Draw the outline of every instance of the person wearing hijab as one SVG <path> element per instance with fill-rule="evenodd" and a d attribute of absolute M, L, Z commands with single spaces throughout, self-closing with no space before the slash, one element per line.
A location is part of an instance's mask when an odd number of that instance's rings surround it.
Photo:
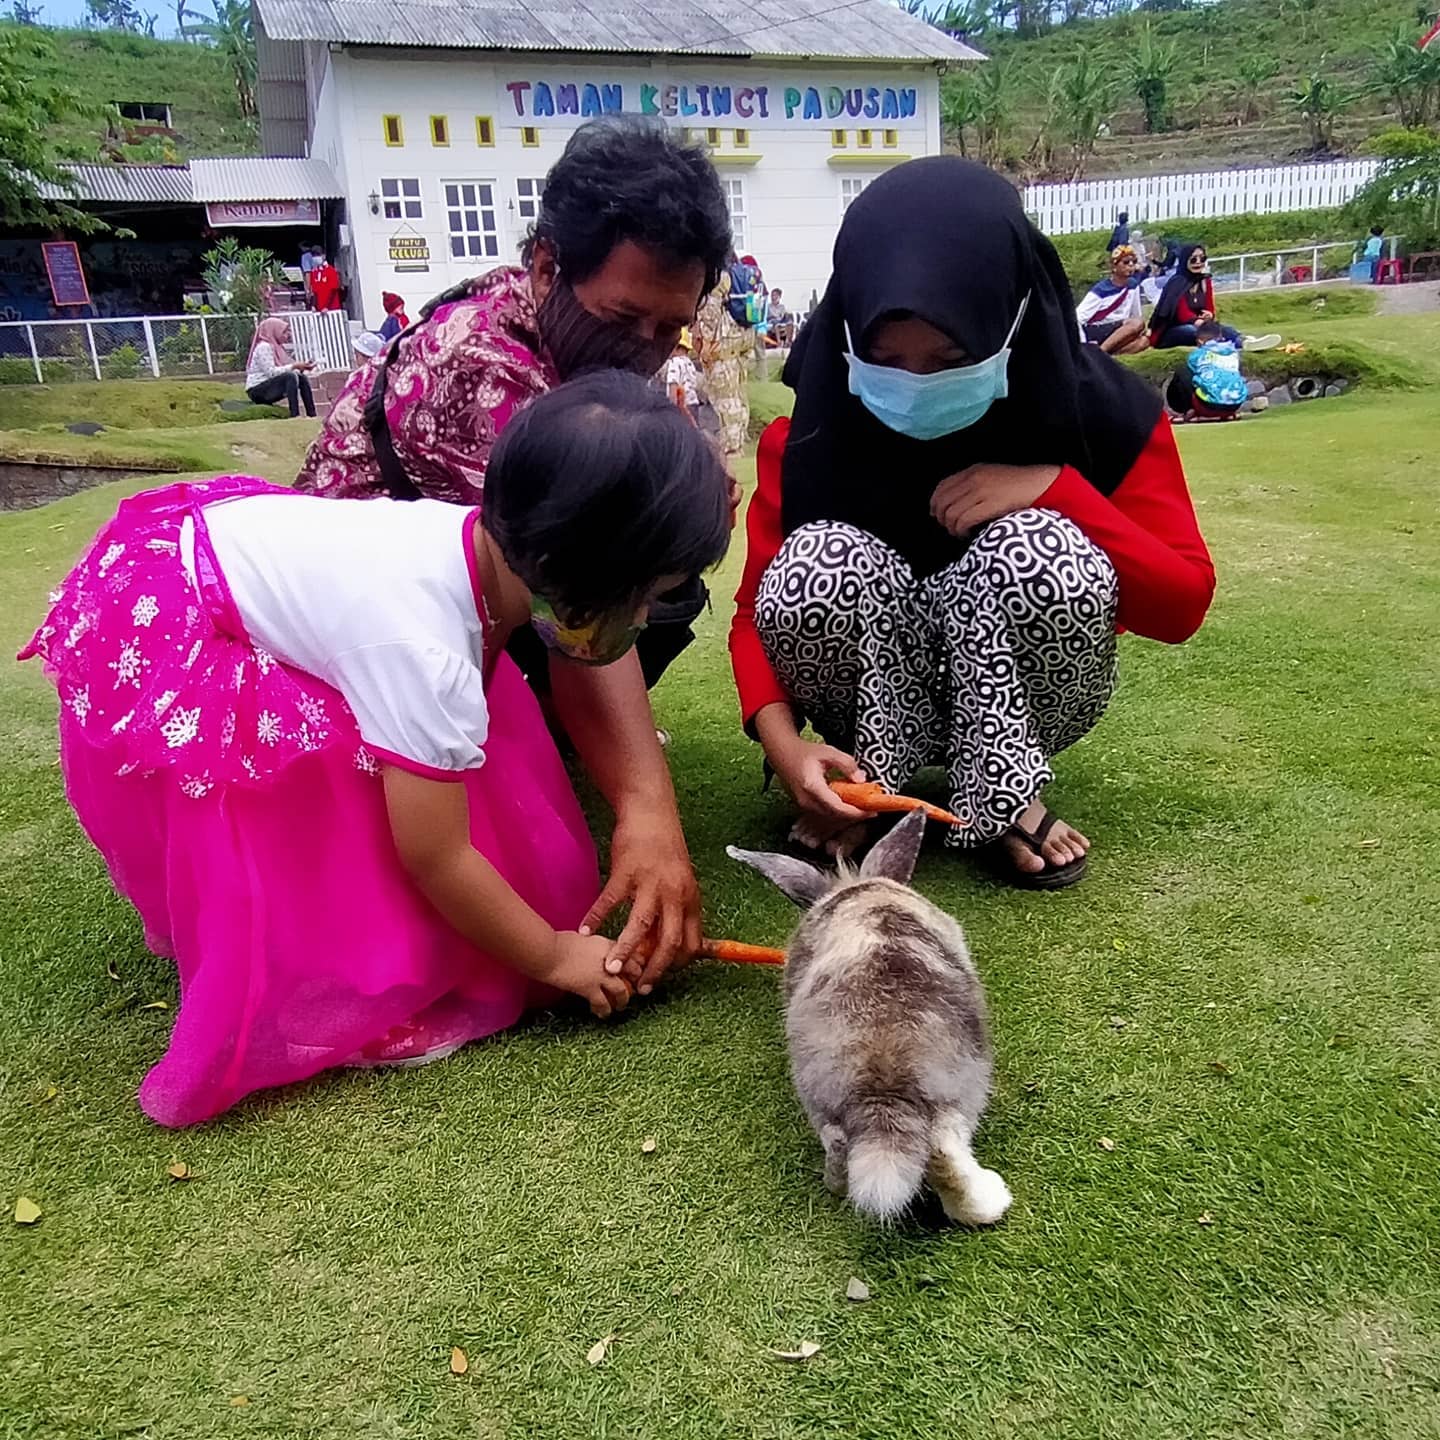
<path fill-rule="evenodd" d="M 307 416 L 314 418 L 316 412 L 311 387 L 305 372 L 313 368 L 313 362 L 295 360 L 286 348 L 290 339 L 290 322 L 278 316 L 270 316 L 261 320 L 256 327 L 246 368 L 246 394 L 255 404 L 273 404 L 285 399 L 288 404 L 290 417 L 296 418 L 302 401 Z"/>
<path fill-rule="evenodd" d="M 1117 217 L 1117 222 L 1112 231 L 1106 247 L 1107 253 L 1112 254 L 1119 247 L 1128 244 L 1130 239 L 1129 213 L 1121 210 Z"/>
<path fill-rule="evenodd" d="M 837 799 L 826 780 L 834 772 L 900 792 L 922 766 L 946 767 L 951 808 L 969 822 L 947 838 L 960 847 L 988 846 L 1007 880 L 1028 888 L 1060 888 L 1081 878 L 1090 841 L 1045 807 L 1052 757 L 1091 730 L 1105 710 L 1116 680 L 1116 627 L 1177 644 L 1197 630 L 1213 596 L 1214 574 L 1159 395 L 1096 347 L 1081 345 L 1070 289 L 1053 246 L 1027 221 L 1014 188 L 995 172 L 946 155 L 903 164 L 872 183 L 847 211 L 835 246 L 833 277 L 783 373 L 796 396 L 793 419 L 773 422 L 759 444 L 757 490 L 747 515 L 748 548 L 729 645 L 745 724 L 802 810 L 797 839 L 838 850 L 863 816 Z M 821 740 L 801 738 L 807 720 Z"/>
<path fill-rule="evenodd" d="M 404 298 L 392 292 L 382 292 L 382 304 L 387 316 L 377 332 L 382 341 L 388 342 L 409 326 L 410 322 L 404 308 Z"/>
<path fill-rule="evenodd" d="M 1223 339 L 1241 349 L 1262 350 L 1273 348 L 1281 342 L 1280 334 L 1272 334 L 1256 337 L 1246 337 L 1232 327 L 1219 323 L 1216 317 L 1213 283 L 1208 264 L 1208 255 L 1203 245 L 1191 244 L 1180 248 L 1177 268 L 1162 290 L 1150 319 L 1150 342 L 1156 349 L 1197 345 L 1197 328 L 1214 322 Z"/>

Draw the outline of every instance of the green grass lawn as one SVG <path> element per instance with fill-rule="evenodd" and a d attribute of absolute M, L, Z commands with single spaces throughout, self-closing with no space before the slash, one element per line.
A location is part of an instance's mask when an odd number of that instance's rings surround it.
<path fill-rule="evenodd" d="M 69 816 L 54 763 L 53 694 L 33 667 L 0 669 L 0 852 L 7 898 L 0 931 L 0 1436 L 3 1440 L 468 1437 L 812 1437 L 1156 1437 L 1440 1437 L 1440 820 L 1435 801 L 1440 550 L 1433 521 L 1440 428 L 1433 393 L 1362 393 L 1233 426 L 1187 428 L 1180 439 L 1221 580 L 1213 617 L 1185 648 L 1122 641 L 1123 688 L 1098 732 L 1060 759 L 1052 802 L 1097 842 L 1086 884 L 1062 895 L 1017 894 L 936 850 L 923 859 L 917 884 L 965 924 L 990 991 L 998 1052 L 997 1093 L 978 1148 L 1016 1192 L 1013 1212 L 993 1233 L 863 1224 L 822 1189 L 818 1151 L 787 1085 L 775 974 L 699 965 L 618 1025 L 544 1018 L 422 1071 L 341 1074 L 256 1101 L 196 1132 L 159 1131 L 135 1107 L 134 1088 L 164 1046 L 177 990 Z M 787 823 L 783 800 L 761 792 L 757 752 L 739 733 L 723 643 L 738 554 L 728 562 L 698 643 L 656 693 L 713 933 L 782 942 L 793 916 L 779 895 L 723 857 L 727 841 L 766 846 Z M 45 592 L 118 498 L 114 487 L 0 520 L 0 641 L 13 652 L 42 612 Z M 249 467 L 293 474 L 296 427 L 254 425 Z M 1435 337 L 1428 318 L 1388 322 L 1420 365 Z M 20 1193 L 45 1210 L 33 1228 L 7 1221 Z M 809 1339 L 824 1347 L 802 1366 L 770 1354 Z M 843 1298 L 852 1274 L 871 1286 L 866 1305 Z M 451 1346 L 467 1351 L 469 1374 L 450 1374 Z M 586 1351 L 613 1334 L 607 1359 L 592 1368 Z M 168 1180 L 175 1159 L 198 1178 Z"/>

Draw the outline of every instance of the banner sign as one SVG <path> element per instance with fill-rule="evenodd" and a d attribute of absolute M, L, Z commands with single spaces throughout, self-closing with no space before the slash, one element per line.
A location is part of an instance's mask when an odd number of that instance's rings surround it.
<path fill-rule="evenodd" d="M 827 128 L 864 120 L 893 125 L 917 118 L 918 94 L 916 86 L 843 86 L 827 84 L 644 83 L 599 78 L 579 81 L 512 79 L 501 84 L 508 98 L 501 103 L 506 125 L 529 126 L 541 121 L 572 119 L 575 125 L 604 114 L 635 113 L 702 126 L 719 121 L 748 128 Z"/>
<path fill-rule="evenodd" d="M 214 202 L 206 204 L 207 220 L 211 226 L 225 228 L 298 225 L 318 225 L 320 221 L 320 204 L 316 199 L 277 201 Z"/>
<path fill-rule="evenodd" d="M 56 306 L 85 306 L 91 303 L 88 287 L 77 245 L 73 242 L 46 242 L 41 246 L 53 301 Z"/>

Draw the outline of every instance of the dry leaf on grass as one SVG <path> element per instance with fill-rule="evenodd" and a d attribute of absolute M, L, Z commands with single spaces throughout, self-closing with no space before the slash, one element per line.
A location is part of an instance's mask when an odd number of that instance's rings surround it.
<path fill-rule="evenodd" d="M 1208 1227 L 1214 1224 L 1214 1218 L 1208 1210 L 1202 1212 L 1196 1219 L 1196 1223 L 1203 1227 Z"/>
<path fill-rule="evenodd" d="M 863 1302 L 870 1300 L 870 1291 L 868 1285 L 857 1277 L 852 1276 L 848 1281 L 845 1292 L 846 1298 L 853 1302 Z"/>
<path fill-rule="evenodd" d="M 641 1149 L 642 1153 L 649 1154 L 653 1153 L 657 1150 L 658 1142 L 655 1136 L 649 1136 L 644 1139 L 641 1144 Z"/>
<path fill-rule="evenodd" d="M 167 1166 L 166 1173 L 173 1181 L 182 1181 L 194 1178 L 193 1173 L 185 1162 L 176 1160 Z"/>
<path fill-rule="evenodd" d="M 1234 1073 L 1230 1066 L 1223 1061 L 1216 1059 L 1208 1062 L 1208 1068 L 1213 1072 L 1220 1076 L 1229 1077 Z"/>
<path fill-rule="evenodd" d="M 1126 1028 L 1129 1022 L 1125 1017 L 1115 1015 L 1109 1016 L 1109 1024 L 1112 1029 L 1119 1030 Z"/>
<path fill-rule="evenodd" d="M 41 1218 L 43 1211 L 31 1198 L 22 1195 L 17 1198 L 13 1213 L 14 1223 L 21 1225 L 33 1225 Z"/>
<path fill-rule="evenodd" d="M 800 1362 L 808 1360 L 820 1352 L 821 1348 L 819 1343 L 811 1341 L 802 1341 L 795 1350 L 789 1351 L 773 1349 L 768 1353 L 780 1359 L 793 1362 Z"/>
<path fill-rule="evenodd" d="M 469 1369 L 468 1357 L 463 1349 L 459 1347 L 452 1347 L 449 1364 L 451 1373 L 458 1376 L 465 1375 Z"/>
<path fill-rule="evenodd" d="M 234 1408 L 246 1407 L 251 1403 L 247 1395 L 237 1395 L 232 1397 L 229 1403 Z"/>
<path fill-rule="evenodd" d="M 600 1339 L 587 1351 L 586 1360 L 592 1367 L 600 1365 L 606 1358 L 610 1347 L 616 1337 L 613 1333 Z"/>
<path fill-rule="evenodd" d="M 60 1093 L 58 1087 L 54 1085 L 49 1085 L 41 1097 L 38 1103 L 43 1104 L 48 1103 L 56 1099 Z"/>
<path fill-rule="evenodd" d="M 137 1008 L 141 1011 L 162 1010 L 169 1008 L 168 1002 L 162 1000 L 158 1000 L 143 1004 Z"/>
<path fill-rule="evenodd" d="M 113 960 L 107 960 L 106 967 L 106 974 L 109 979 L 117 983 L 121 983 L 121 976 L 116 968 Z"/>
<path fill-rule="evenodd" d="M 1382 843 L 1381 839 L 1366 839 L 1358 842 L 1358 848 L 1367 849 L 1373 849 L 1380 848 Z"/>
<path fill-rule="evenodd" d="M 1103 1136 L 1098 1139 L 1097 1143 L 1101 1149 L 1107 1152 L 1113 1152 L 1116 1147 L 1116 1143 L 1113 1138 L 1107 1136 Z"/>

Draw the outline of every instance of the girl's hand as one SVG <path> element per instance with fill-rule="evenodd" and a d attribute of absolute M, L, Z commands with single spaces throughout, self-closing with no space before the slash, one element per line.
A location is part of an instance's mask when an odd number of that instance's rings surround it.
<path fill-rule="evenodd" d="M 953 536 L 963 537 L 993 519 L 1031 506 L 1054 483 L 1060 472 L 1061 466 L 1050 464 L 1017 466 L 987 462 L 972 465 L 940 482 L 932 496 L 931 511 L 934 518 Z"/>
<path fill-rule="evenodd" d="M 536 978 L 584 999 L 598 1019 L 608 1018 L 613 1012 L 624 1009 L 633 993 L 629 984 L 622 975 L 609 973 L 605 965 L 613 943 L 601 937 L 573 932 L 556 932 L 550 959 Z"/>
<path fill-rule="evenodd" d="M 837 772 L 846 780 L 864 782 L 865 775 L 853 757 L 838 749 L 823 743 L 807 741 L 797 737 L 793 742 L 766 752 L 775 773 L 801 810 L 826 826 L 843 826 L 866 820 L 869 815 L 841 801 L 828 784 L 831 774 Z"/>

